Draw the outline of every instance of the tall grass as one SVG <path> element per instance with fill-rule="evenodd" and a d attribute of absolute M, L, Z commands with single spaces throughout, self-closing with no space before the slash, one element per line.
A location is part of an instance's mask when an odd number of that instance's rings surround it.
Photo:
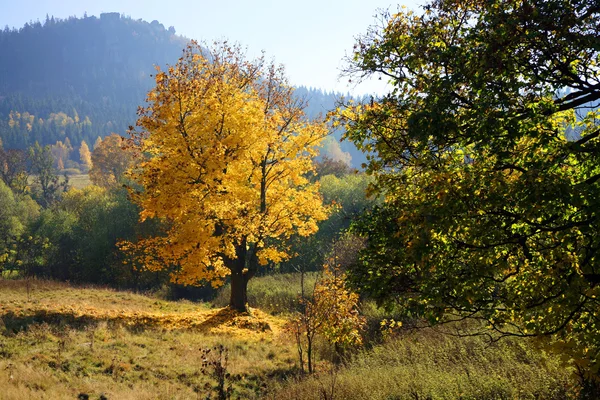
<path fill-rule="evenodd" d="M 333 398 L 350 400 L 451 399 L 568 399 L 570 371 L 562 367 L 559 358 L 536 349 L 532 342 L 524 340 L 507 340 L 491 343 L 480 337 L 456 338 L 428 329 L 402 335 L 372 349 L 358 354 L 336 373 L 325 373 L 304 379 L 295 379 L 276 384 L 269 397 L 273 399 L 322 399 L 327 392 L 334 393 Z"/>

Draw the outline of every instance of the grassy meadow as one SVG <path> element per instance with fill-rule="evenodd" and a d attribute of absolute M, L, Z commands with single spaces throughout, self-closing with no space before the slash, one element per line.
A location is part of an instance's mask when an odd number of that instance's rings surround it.
<path fill-rule="evenodd" d="M 71 175 L 68 177 L 70 186 L 73 187 L 77 189 L 81 189 L 91 184 L 91 182 L 88 174 L 74 174 L 76 175 Z M 62 181 L 65 178 L 61 178 Z"/>
<path fill-rule="evenodd" d="M 218 377 L 215 373 L 214 360 L 226 369 L 225 387 L 229 387 L 232 399 L 456 399 L 568 399 L 570 371 L 561 366 L 558 358 L 537 349 L 532 342 L 505 340 L 491 344 L 480 338 L 455 338 L 435 330 L 399 331 L 385 338 L 371 330 L 366 332 L 366 346 L 347 356 L 345 362 L 333 365 L 331 347 L 320 340 L 317 344 L 317 373 L 310 377 L 299 373 L 295 343 L 284 328 L 300 289 L 298 274 L 254 278 L 250 285 L 251 305 L 260 305 L 246 315 L 238 315 L 219 307 L 227 296 L 227 288 L 216 298 L 215 304 L 169 301 L 153 296 L 93 287 L 73 287 L 68 284 L 37 280 L 0 280 L 0 391 L 3 399 L 153 399 L 215 399 Z M 365 305 L 364 310 L 371 326 L 386 316 L 372 305 Z M 316 275 L 309 275 L 307 282 L 316 280 Z M 219 355 L 219 345 L 226 349 Z"/>
<path fill-rule="evenodd" d="M 92 184 L 88 174 L 86 173 L 77 173 L 73 174 L 68 174 L 69 186 L 78 189 L 82 189 Z M 30 174 L 28 182 L 29 185 L 33 185 L 34 181 L 34 176 Z M 59 170 L 59 182 L 64 182 L 65 179 Z"/>

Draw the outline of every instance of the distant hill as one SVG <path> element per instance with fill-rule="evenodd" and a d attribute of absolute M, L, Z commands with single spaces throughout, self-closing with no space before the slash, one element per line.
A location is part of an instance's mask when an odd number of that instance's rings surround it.
<path fill-rule="evenodd" d="M 92 145 L 98 136 L 103 137 L 114 131 L 121 133 L 134 122 L 137 106 L 143 103 L 146 93 L 152 86 L 153 65 L 163 65 L 176 61 L 187 42 L 186 38 L 176 35 L 173 28 L 167 29 L 156 21 L 150 23 L 121 16 L 117 13 L 107 13 L 97 17 L 71 18 L 64 20 L 49 18 L 43 23 L 27 24 L 19 30 L 4 29 L 0 34 L 0 135 L 5 147 L 25 148 L 38 141 L 42 144 L 52 144 L 67 137 L 74 146 L 84 140 Z"/>
<path fill-rule="evenodd" d="M 187 42 L 187 38 L 177 35 L 173 27 L 166 28 L 157 21 L 148 22 L 123 16 L 118 13 L 105 13 L 98 16 L 62 19 L 47 17 L 45 21 L 26 24 L 21 28 L 0 30 L 0 134 L 4 148 L 27 148 L 37 141 L 44 146 L 68 142 L 73 149 L 70 162 L 65 167 L 77 167 L 77 150 L 83 140 L 91 147 L 96 140 L 113 132 L 124 134 L 128 126 L 135 124 L 137 107 L 143 104 L 147 92 L 153 85 L 154 65 L 175 64 Z M 336 94 L 300 87 L 297 93 L 309 99 L 310 104 L 307 113 L 312 117 L 330 110 L 335 105 Z M 350 161 L 355 166 L 359 166 L 361 156 L 351 144 L 345 143 L 339 146 L 337 138 L 330 138 L 325 146 L 325 151 L 331 157 Z"/>

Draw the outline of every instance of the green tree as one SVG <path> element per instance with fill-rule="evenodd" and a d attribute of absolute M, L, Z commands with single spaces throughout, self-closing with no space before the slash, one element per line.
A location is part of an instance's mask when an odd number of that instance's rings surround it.
<path fill-rule="evenodd" d="M 17 149 L 4 150 L 0 144 L 0 177 L 10 188 L 19 193 L 25 193 L 27 186 L 28 175 L 27 170 L 27 155 L 23 150 Z"/>
<path fill-rule="evenodd" d="M 21 250 L 18 255 L 26 273 L 73 281 L 109 284 L 119 287 L 145 288 L 156 278 L 163 278 L 155 273 L 150 274 L 125 261 L 117 246 L 119 240 L 131 240 L 135 237 L 144 235 L 148 231 L 154 233 L 152 224 L 138 224 L 139 208 L 130 201 L 127 191 L 122 188 L 111 190 L 91 185 L 80 190 L 71 189 L 49 208 L 43 211 L 31 225 L 29 237 L 21 241 Z"/>
<path fill-rule="evenodd" d="M 384 303 L 400 303 L 409 314 L 425 316 L 432 322 L 471 317 L 485 321 L 491 335 L 546 336 L 553 338 L 554 346 L 564 351 L 587 376 L 597 376 L 600 365 L 599 311 L 600 279 L 600 128 L 600 114 L 591 108 L 600 97 L 599 59 L 600 39 L 600 2 L 596 0 L 504 1 L 438 1 L 425 5 L 423 16 L 403 11 L 393 15 L 384 12 L 380 24 L 358 40 L 348 71 L 362 77 L 378 74 L 388 77 L 393 90 L 378 101 L 349 105 L 339 113 L 338 122 L 347 126 L 347 136 L 370 155 L 368 170 L 377 179 L 372 188 L 385 196 L 385 203 L 364 218 L 355 230 L 368 238 L 368 247 L 350 275 L 360 288 Z M 576 131 L 576 138 L 566 139 Z"/>
<path fill-rule="evenodd" d="M 8 269 L 13 270 L 17 269 L 18 250 L 17 245 L 23 235 L 27 232 L 28 226 L 37 216 L 39 212 L 39 207 L 29 196 L 16 194 L 0 179 L 0 271 Z"/>
<path fill-rule="evenodd" d="M 131 278 L 128 270 L 123 267 L 117 245 L 118 240 L 132 239 L 137 232 L 139 213 L 138 207 L 129 200 L 125 189 L 110 190 L 92 185 L 80 190 L 72 189 L 67 192 L 56 208 L 74 215 L 75 219 L 72 232 L 73 238 L 73 249 L 63 249 L 63 251 L 76 251 L 75 262 L 76 266 L 70 279 L 87 282 L 104 283 L 125 286 L 132 286 L 140 282 L 127 282 L 127 278 Z"/>
<path fill-rule="evenodd" d="M 37 141 L 34 146 L 29 149 L 29 158 L 31 165 L 31 171 L 33 175 L 33 179 L 35 184 L 34 190 L 37 200 L 43 207 L 47 207 L 57 200 L 60 196 L 62 192 L 66 191 L 68 187 L 68 179 L 66 174 L 62 183 L 54 166 L 54 158 L 52 154 L 50 146 L 41 147 Z"/>
<path fill-rule="evenodd" d="M 319 190 L 323 197 L 324 203 L 332 206 L 332 210 L 327 219 L 319 223 L 319 229 L 315 235 L 308 237 L 294 236 L 290 238 L 291 251 L 296 257 L 279 265 L 281 271 L 293 271 L 301 267 L 308 271 L 320 270 L 326 261 L 327 256 L 354 220 L 380 202 L 377 197 L 370 197 L 366 194 L 369 183 L 373 182 L 373 178 L 363 173 L 347 174 L 340 177 L 336 176 L 337 168 L 335 168 L 331 174 L 323 176 L 319 179 Z M 329 160 L 325 160 L 328 165 Z"/>
<path fill-rule="evenodd" d="M 77 273 L 77 237 L 74 231 L 78 219 L 74 212 L 52 207 L 43 209 L 38 217 L 31 225 L 29 237 L 25 238 L 20 242 L 19 260 L 24 276 L 39 276 L 63 280 L 73 280 Z"/>

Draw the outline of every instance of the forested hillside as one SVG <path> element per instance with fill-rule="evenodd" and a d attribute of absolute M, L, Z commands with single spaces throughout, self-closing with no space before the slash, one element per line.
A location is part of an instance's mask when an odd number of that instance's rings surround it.
<path fill-rule="evenodd" d="M 44 22 L 29 23 L 19 29 L 5 28 L 0 34 L 0 136 L 5 149 L 15 148 L 24 150 L 34 145 L 36 141 L 43 146 L 50 145 L 67 148 L 67 159 L 61 160 L 64 167 L 79 168 L 80 159 L 78 150 L 84 140 L 90 148 L 96 141 L 114 132 L 123 135 L 130 125 L 135 125 L 137 108 L 144 103 L 146 94 L 153 84 L 154 67 L 176 63 L 189 39 L 176 34 L 175 27 L 166 28 L 157 21 L 148 22 L 123 16 L 118 13 L 105 13 L 97 17 L 70 18 L 63 20 L 48 16 Z M 297 93 L 309 101 L 307 113 L 311 118 L 332 109 L 339 95 L 301 87 Z M 359 167 L 362 159 L 353 145 L 345 143 L 341 149 L 338 143 L 340 132 L 324 143 L 324 151 L 332 158 L 345 161 Z"/>
<path fill-rule="evenodd" d="M 0 51 L 3 55 L 0 61 L 0 135 L 6 148 L 25 148 L 37 141 L 42 145 L 52 144 L 69 138 L 72 145 L 79 145 L 83 139 L 90 144 L 99 136 L 103 137 L 113 132 L 123 132 L 135 119 L 135 111 L 142 102 L 152 82 L 150 75 L 154 65 L 163 65 L 178 58 L 187 40 L 156 21 L 150 23 L 121 16 L 117 13 L 107 13 L 98 17 L 71 18 L 64 20 L 49 18 L 43 23 L 27 24 L 19 30 L 5 29 L 0 35 Z"/>

